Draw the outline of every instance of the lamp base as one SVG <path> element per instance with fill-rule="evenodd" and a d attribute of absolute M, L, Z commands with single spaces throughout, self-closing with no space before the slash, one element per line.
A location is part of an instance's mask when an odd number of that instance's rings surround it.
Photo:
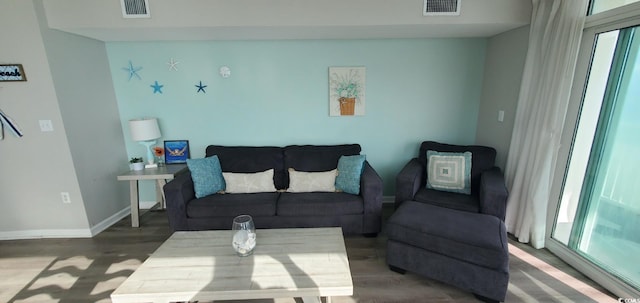
<path fill-rule="evenodd" d="M 151 146 L 156 144 L 156 140 L 151 140 L 147 141 L 140 141 L 139 143 L 146 147 L 147 155 L 147 163 L 144 168 L 157 168 L 157 164 L 154 163 L 154 156 L 152 151 Z"/>

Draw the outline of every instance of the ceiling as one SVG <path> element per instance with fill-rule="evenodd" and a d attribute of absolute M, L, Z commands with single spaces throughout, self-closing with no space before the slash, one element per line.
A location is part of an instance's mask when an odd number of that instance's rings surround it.
<path fill-rule="evenodd" d="M 157 41 L 180 40 L 240 40 L 263 39 L 344 39 L 489 37 L 529 24 L 531 10 L 531 0 L 468 0 L 461 2 L 461 13 L 457 16 L 422 16 L 422 0 L 214 0 L 149 1 L 150 18 L 136 19 L 122 18 L 120 0 L 87 1 L 83 0 L 45 0 L 44 4 L 49 27 L 103 41 Z"/>

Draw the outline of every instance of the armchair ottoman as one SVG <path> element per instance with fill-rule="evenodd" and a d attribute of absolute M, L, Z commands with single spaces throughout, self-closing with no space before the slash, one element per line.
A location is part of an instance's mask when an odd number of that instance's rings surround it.
<path fill-rule="evenodd" d="M 426 141 L 421 144 L 419 156 L 409 161 L 396 177 L 396 210 L 389 220 L 387 226 L 388 239 L 387 250 L 387 262 L 391 269 L 401 273 L 408 270 L 423 276 L 447 283 L 472 292 L 479 298 L 487 302 L 504 301 L 509 280 L 508 245 L 504 220 L 506 211 L 507 191 L 501 170 L 494 166 L 496 151 L 491 147 L 454 145 Z"/>
<path fill-rule="evenodd" d="M 396 210 L 387 223 L 387 263 L 393 271 L 403 273 L 407 270 L 428 278 L 434 279 L 469 291 L 481 299 L 488 302 L 504 301 L 509 280 L 509 255 L 505 224 L 495 216 L 479 214 L 441 207 L 413 201 L 407 201 Z"/>

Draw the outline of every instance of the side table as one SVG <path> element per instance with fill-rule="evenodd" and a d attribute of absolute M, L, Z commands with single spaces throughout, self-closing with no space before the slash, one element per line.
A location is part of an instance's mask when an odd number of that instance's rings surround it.
<path fill-rule="evenodd" d="M 129 170 L 117 176 L 117 181 L 130 181 L 130 191 L 131 213 L 131 217 L 132 227 L 139 227 L 139 201 L 138 180 L 156 180 L 156 189 L 157 197 L 160 201 L 160 207 L 164 209 L 165 207 L 165 199 L 162 187 L 166 184 L 168 179 L 172 179 L 179 174 L 187 171 L 187 164 L 169 164 L 164 166 L 160 166 L 156 168 L 146 168 L 139 171 Z"/>

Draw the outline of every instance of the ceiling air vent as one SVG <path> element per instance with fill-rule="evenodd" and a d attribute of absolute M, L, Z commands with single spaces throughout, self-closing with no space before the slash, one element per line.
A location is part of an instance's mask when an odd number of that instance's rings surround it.
<path fill-rule="evenodd" d="M 150 18 L 150 16 L 148 0 L 120 0 L 121 4 L 122 12 L 124 18 Z"/>
<path fill-rule="evenodd" d="M 449 16 L 460 15 L 460 4 L 461 0 L 424 0 L 424 4 L 423 13 L 424 16 Z"/>

